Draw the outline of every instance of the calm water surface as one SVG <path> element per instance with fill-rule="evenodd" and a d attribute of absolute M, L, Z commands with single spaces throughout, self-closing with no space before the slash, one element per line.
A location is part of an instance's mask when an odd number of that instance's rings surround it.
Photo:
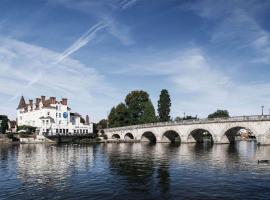
<path fill-rule="evenodd" d="M 83 145 L 46 145 L 42 144 L 30 145 L 6 145 L 0 144 L 0 199 L 102 199 L 187 199 L 270 199 L 270 164 L 257 164 L 257 159 L 270 159 L 270 147 L 266 146 L 257 147 L 254 142 L 240 142 L 234 145 L 184 144 L 179 145 L 159 144 L 154 145 L 144 144 L 117 144 Z"/>

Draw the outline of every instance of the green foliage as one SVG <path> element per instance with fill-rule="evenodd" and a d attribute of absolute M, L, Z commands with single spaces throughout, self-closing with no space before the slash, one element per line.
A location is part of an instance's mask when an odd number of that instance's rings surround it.
<path fill-rule="evenodd" d="M 149 96 L 147 92 L 141 90 L 139 91 L 133 91 L 128 94 L 125 99 L 126 104 L 130 112 L 131 116 L 130 115 L 131 119 L 130 120 L 133 125 L 139 124 L 143 123 L 142 116 L 144 112 L 146 102 L 150 101 L 149 100 Z"/>
<path fill-rule="evenodd" d="M 115 107 L 113 107 L 110 112 L 110 113 L 108 117 L 108 125 L 110 128 L 115 126 L 116 122 L 116 116 L 117 118 L 116 114 Z"/>
<path fill-rule="evenodd" d="M 197 116 L 194 117 L 192 116 L 187 115 L 187 116 L 182 119 L 184 120 L 188 120 L 197 119 Z"/>
<path fill-rule="evenodd" d="M 208 115 L 208 118 L 226 118 L 230 117 L 229 114 L 230 113 L 226 110 L 217 110 L 217 111 L 213 113 Z"/>
<path fill-rule="evenodd" d="M 23 130 L 26 132 L 23 132 L 27 134 L 31 134 L 35 133 L 36 129 L 36 127 L 25 125 L 21 125 L 23 126 L 18 126 L 18 127 L 17 131 L 20 132 L 18 131 Z"/>
<path fill-rule="evenodd" d="M 116 125 L 119 127 L 124 126 L 126 126 L 130 124 L 130 114 L 128 109 L 124 103 L 120 103 L 116 108 L 115 110 L 116 114 L 116 123 L 117 121 Z"/>
<path fill-rule="evenodd" d="M 5 115 L 0 115 L 0 133 L 1 133 L 5 134 L 8 128 L 8 117 Z"/>
<path fill-rule="evenodd" d="M 99 130 L 107 128 L 107 123 L 108 123 L 106 119 L 104 119 L 100 120 L 97 124 L 97 129 Z"/>
<path fill-rule="evenodd" d="M 188 115 L 183 118 L 179 117 L 177 117 L 175 118 L 174 121 L 179 122 L 179 121 L 188 120 L 198 119 L 197 116 L 193 117 L 195 116 Z"/>
<path fill-rule="evenodd" d="M 175 118 L 174 121 L 178 122 L 183 120 L 183 118 L 182 118 L 178 116 L 178 117 Z"/>
<path fill-rule="evenodd" d="M 125 99 L 125 103 L 121 103 L 115 107 L 112 108 L 110 113 L 108 117 L 108 121 L 109 127 L 116 127 L 132 125 L 156 122 L 155 110 L 149 97 L 148 93 L 144 91 L 132 91 L 127 95 Z"/>
<path fill-rule="evenodd" d="M 147 102 L 145 102 L 144 107 L 144 111 L 141 117 L 140 122 L 141 124 L 146 123 L 153 123 L 157 121 L 157 119 L 155 115 L 155 111 L 154 107 L 151 102 L 150 100 Z"/>
<path fill-rule="evenodd" d="M 158 109 L 159 117 L 159 121 L 162 122 L 170 121 L 170 111 L 171 103 L 170 96 L 167 90 L 165 89 L 164 88 L 161 92 L 158 102 Z"/>

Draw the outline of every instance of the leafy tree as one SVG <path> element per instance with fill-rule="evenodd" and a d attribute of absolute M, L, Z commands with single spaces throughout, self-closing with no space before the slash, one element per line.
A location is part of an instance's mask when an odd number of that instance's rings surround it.
<path fill-rule="evenodd" d="M 113 107 L 110 112 L 110 113 L 108 117 L 108 125 L 110 128 L 115 127 L 116 119 L 116 114 L 115 107 Z"/>
<path fill-rule="evenodd" d="M 159 121 L 163 122 L 170 121 L 170 111 L 171 103 L 170 96 L 168 92 L 169 91 L 165 89 L 164 88 L 161 92 L 158 102 L 158 109 L 159 117 Z"/>
<path fill-rule="evenodd" d="M 109 122 L 105 119 L 100 120 L 97 124 L 97 128 L 98 130 L 107 128 L 107 122 Z"/>
<path fill-rule="evenodd" d="M 183 120 L 183 118 L 182 118 L 178 116 L 178 117 L 175 118 L 174 121 L 178 122 Z"/>
<path fill-rule="evenodd" d="M 229 114 L 230 113 L 226 110 L 217 110 L 217 111 L 213 113 L 208 115 L 208 118 L 226 118 L 230 117 Z"/>
<path fill-rule="evenodd" d="M 35 133 L 36 129 L 37 128 L 32 126 L 26 125 L 21 125 L 23 126 L 18 126 L 17 131 L 24 130 L 26 134 L 31 134 Z"/>
<path fill-rule="evenodd" d="M 194 117 L 192 116 L 187 115 L 187 116 L 182 119 L 185 120 L 197 119 L 197 116 Z"/>
<path fill-rule="evenodd" d="M 128 94 L 125 99 L 125 102 L 129 110 L 130 114 L 130 124 L 134 124 L 132 125 L 138 124 L 145 123 L 142 118 L 143 115 L 145 111 L 146 103 L 149 102 L 152 104 L 149 98 L 149 96 L 147 92 L 141 90 L 139 91 L 133 91 Z"/>
<path fill-rule="evenodd" d="M 155 115 L 155 110 L 153 105 L 152 105 L 151 101 L 147 101 L 149 102 L 145 102 L 144 107 L 144 111 L 141 117 L 141 123 L 153 123 L 157 121 L 157 119 Z"/>
<path fill-rule="evenodd" d="M 128 109 L 124 103 L 120 103 L 120 104 L 116 106 L 115 111 L 116 115 L 116 119 L 115 126 L 119 127 L 124 126 L 126 126 L 130 124 L 130 114 Z"/>
<path fill-rule="evenodd" d="M 8 117 L 5 115 L 0 115 L 0 133 L 1 133 L 5 134 L 8 128 Z"/>

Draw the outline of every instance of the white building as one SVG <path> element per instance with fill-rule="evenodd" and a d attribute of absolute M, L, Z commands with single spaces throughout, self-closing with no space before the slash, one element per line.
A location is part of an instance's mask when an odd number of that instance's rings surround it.
<path fill-rule="evenodd" d="M 61 101 L 57 101 L 55 97 L 51 97 L 46 100 L 45 96 L 41 96 L 41 98 L 36 98 L 35 103 L 33 100 L 29 100 L 29 103 L 26 103 L 23 96 L 22 96 L 19 103 L 17 110 L 17 120 L 18 126 L 25 125 L 36 127 L 38 131 L 39 135 L 82 135 L 89 134 L 93 133 L 93 123 L 89 123 L 89 118 L 87 115 L 85 120 L 82 116 L 77 113 L 71 112 L 71 110 L 68 106 L 67 99 L 63 97 Z"/>

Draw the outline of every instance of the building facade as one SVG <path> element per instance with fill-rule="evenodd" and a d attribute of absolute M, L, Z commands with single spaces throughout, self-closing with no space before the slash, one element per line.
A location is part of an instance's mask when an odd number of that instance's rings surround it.
<path fill-rule="evenodd" d="M 22 96 L 19 103 L 17 110 L 17 123 L 19 127 L 23 125 L 36 127 L 39 135 L 45 135 L 49 136 L 56 135 L 84 135 L 93 133 L 93 123 L 89 123 L 89 118 L 87 115 L 85 120 L 80 114 L 72 112 L 70 107 L 68 107 L 68 102 L 67 98 L 62 98 L 61 101 L 57 101 L 55 97 L 51 97 L 47 100 L 45 96 L 41 96 L 41 98 L 36 98 L 35 101 L 31 100 L 26 104 L 24 97 Z"/>

